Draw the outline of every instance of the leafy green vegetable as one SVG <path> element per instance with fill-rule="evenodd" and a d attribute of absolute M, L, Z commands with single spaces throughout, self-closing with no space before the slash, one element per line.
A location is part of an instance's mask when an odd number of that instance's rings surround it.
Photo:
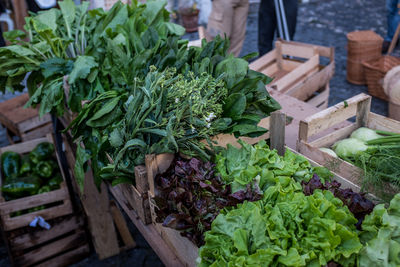
<path fill-rule="evenodd" d="M 349 158 L 354 157 L 362 152 L 367 150 L 368 146 L 363 143 L 365 142 L 354 138 L 349 138 L 338 141 L 333 146 L 334 151 L 339 157 L 344 158 Z"/>
<path fill-rule="evenodd" d="M 322 266 L 333 260 L 346 266 L 355 266 L 356 255 L 362 247 L 354 227 L 355 219 L 341 201 L 335 198 L 331 192 L 316 190 L 312 196 L 306 196 L 301 192 L 283 189 L 281 184 L 271 190 L 278 190 L 279 194 L 278 198 L 255 202 L 247 202 L 238 205 L 236 209 L 223 212 L 213 221 L 211 230 L 205 234 L 206 244 L 200 248 L 199 254 L 201 258 L 200 266 L 267 266 L 271 265 L 292 266 Z"/>
<path fill-rule="evenodd" d="M 396 194 L 391 201 L 388 209 L 385 209 L 384 205 L 382 204 L 376 206 L 371 214 L 366 217 L 362 225 L 363 232 L 361 233 L 360 238 L 365 246 L 360 252 L 359 257 L 359 264 L 361 267 L 366 266 L 383 266 L 388 267 L 400 265 L 400 194 Z"/>
<path fill-rule="evenodd" d="M 245 188 L 248 184 L 259 187 L 263 192 L 271 185 L 271 181 L 295 178 L 298 181 L 307 181 L 311 179 L 315 170 L 305 158 L 291 152 L 287 150 L 284 157 L 279 156 L 275 150 L 270 150 L 265 141 L 261 141 L 257 144 L 252 146 L 239 140 L 242 147 L 238 149 L 228 144 L 228 148 L 217 155 L 216 158 L 217 171 L 225 182 L 231 185 L 233 192 Z M 332 175 L 330 172 L 319 172 L 320 177 L 324 180 L 329 180 Z"/>

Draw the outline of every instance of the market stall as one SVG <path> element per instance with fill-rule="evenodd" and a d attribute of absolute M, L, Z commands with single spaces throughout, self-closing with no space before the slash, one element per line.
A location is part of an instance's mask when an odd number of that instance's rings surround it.
<path fill-rule="evenodd" d="M 123 210 L 166 266 L 324 266 L 328 265 L 357 266 L 400 266 L 399 218 L 400 210 L 399 178 L 394 170 L 400 163 L 394 159 L 395 167 L 375 179 L 391 186 L 384 197 L 362 182 L 367 175 L 357 163 L 358 151 L 339 159 L 321 148 L 333 145 L 361 126 L 379 130 L 378 136 L 358 141 L 365 155 L 380 146 L 386 150 L 387 160 L 399 150 L 400 122 L 370 113 L 371 98 L 363 94 L 328 109 L 329 83 L 334 71 L 334 49 L 327 47 L 290 42 L 278 42 L 275 50 L 250 64 L 250 56 L 237 58 L 227 53 L 229 41 L 219 37 L 209 42 L 203 40 L 194 44 L 181 38 L 185 31 L 182 27 L 169 21 L 169 14 L 165 9 L 166 1 L 147 1 L 144 5 L 135 1 L 129 5 L 119 2 L 107 11 L 100 9 L 90 10 L 87 2 L 77 5 L 71 0 L 58 2 L 59 9 L 51 9 L 25 19 L 27 32 L 17 31 L 7 33 L 10 45 L 0 49 L 0 88 L 1 92 L 27 89 L 29 94 L 9 101 L 19 103 L 23 97 L 30 112 L 23 109 L 24 118 L 12 123 L 5 122 L 16 113 L 7 108 L 0 109 L 0 121 L 22 138 L 22 143 L 0 149 L 1 163 L 0 222 L 14 266 L 47 265 L 66 266 L 86 256 L 92 246 L 101 260 L 136 246 L 119 209 Z M 21 126 L 33 123 L 38 137 L 52 131 L 54 136 L 25 142 L 26 135 Z M 44 125 L 51 125 L 51 130 L 36 130 Z M 340 169 L 332 167 L 332 161 L 339 162 Z M 357 114 L 355 123 L 347 120 Z"/>

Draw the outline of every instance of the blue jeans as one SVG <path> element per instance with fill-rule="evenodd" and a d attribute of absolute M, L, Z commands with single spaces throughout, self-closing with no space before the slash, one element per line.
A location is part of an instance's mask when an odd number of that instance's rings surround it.
<path fill-rule="evenodd" d="M 388 13 L 387 16 L 388 27 L 387 34 L 385 38 L 385 41 L 391 41 L 393 37 L 398 25 L 400 22 L 399 8 L 397 6 L 399 2 L 399 0 L 387 0 L 386 3 L 386 8 Z"/>

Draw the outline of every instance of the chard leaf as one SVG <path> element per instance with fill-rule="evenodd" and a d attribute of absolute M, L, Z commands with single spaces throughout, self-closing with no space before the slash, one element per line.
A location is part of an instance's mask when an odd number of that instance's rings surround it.
<path fill-rule="evenodd" d="M 233 120 L 238 119 L 239 119 L 241 115 L 242 115 L 246 108 L 246 96 L 240 93 L 236 93 L 228 96 L 226 100 L 224 107 L 223 105 L 224 114 L 223 112 L 224 117 L 232 118 Z"/>
<path fill-rule="evenodd" d="M 90 73 L 92 68 L 98 67 L 98 64 L 93 57 L 89 56 L 78 56 L 77 60 L 75 62 L 72 70 L 68 78 L 69 83 L 71 84 L 75 83 L 78 79 L 83 79 L 87 78 Z"/>

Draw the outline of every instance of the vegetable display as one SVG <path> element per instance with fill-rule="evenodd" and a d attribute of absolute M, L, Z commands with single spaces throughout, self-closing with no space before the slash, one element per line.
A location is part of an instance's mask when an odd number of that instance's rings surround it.
<path fill-rule="evenodd" d="M 255 55 L 236 58 L 227 53 L 229 41 L 218 36 L 211 42 L 202 41 L 202 47 L 188 47 L 188 41 L 180 39 L 185 30 L 180 26 L 169 22 L 169 13 L 165 10 L 166 0 L 149 0 L 144 5 L 134 1 L 130 6 L 118 2 L 108 12 L 100 9 L 88 10 L 88 2 L 76 5 L 70 0 L 59 2 L 60 9 L 52 9 L 34 14 L 26 19 L 26 33 L 16 30 L 4 35 L 13 44 L 0 49 L 0 91 L 22 90 L 24 79 L 30 95 L 29 106 L 40 104 L 39 114 L 51 113 L 60 116 L 68 109 L 78 114 L 66 130 L 70 130 L 77 145 L 75 170 L 75 177 L 81 188 L 84 183 L 85 172 L 91 170 L 98 186 L 103 178 L 113 185 L 121 183 L 134 183 L 134 167 L 145 163 L 145 154 L 175 153 L 175 158 L 168 170 L 154 178 L 158 194 L 153 198 L 158 223 L 177 230 L 199 247 L 199 266 L 322 266 L 330 264 L 345 266 L 398 266 L 400 262 L 400 194 L 395 195 L 387 209 L 381 204 L 376 206 L 364 194 L 341 188 L 341 184 L 330 179 L 334 176 L 324 167 L 314 167 L 303 157 L 288 150 L 283 157 L 269 148 L 265 140 L 253 146 L 239 140 L 240 148 L 229 145 L 224 149 L 212 141 L 214 136 L 223 133 L 238 136 L 258 137 L 268 130 L 258 126 L 259 121 L 281 107 L 264 88 L 272 79 L 249 69 L 248 61 Z M 333 147 L 334 151 L 327 148 L 320 149 L 346 160 L 363 169 L 365 173 L 364 188 L 389 182 L 395 187 L 400 188 L 400 134 L 359 128 L 347 139 L 338 141 Z M 49 143 L 41 143 L 28 154 L 22 156 L 11 151 L 1 154 L 1 166 L 4 179 L 1 190 L 7 200 L 58 190 L 63 180 L 53 156 L 55 147 Z"/>
<path fill-rule="evenodd" d="M 363 190 L 370 187 L 378 188 L 379 197 L 387 201 L 391 199 L 396 191 L 400 190 L 400 133 L 394 133 L 382 131 L 377 131 L 362 127 L 353 132 L 349 138 L 338 141 L 333 146 L 334 152 L 341 158 L 351 163 L 360 168 L 364 171 L 363 184 Z"/>
<path fill-rule="evenodd" d="M 218 37 L 208 43 L 204 40 L 201 47 L 188 47 L 188 41 L 179 39 L 185 32 L 181 26 L 169 22 L 168 12 L 164 9 L 166 1 L 147 1 L 145 5 L 134 1 L 130 6 L 118 2 L 108 12 L 100 9 L 88 10 L 87 2 L 77 6 L 71 0 L 65 0 L 59 4 L 60 8 L 41 12 L 28 18 L 26 27 L 30 42 L 21 41 L 22 31 L 12 31 L 5 36 L 14 44 L 0 50 L 0 58 L 6 60 L 8 64 L 0 64 L 0 70 L 7 76 L 0 76 L 0 90 L 14 90 L 28 72 L 27 84 L 31 98 L 27 105 L 40 104 L 40 115 L 50 112 L 62 116 L 66 107 L 80 114 L 70 126 L 75 140 L 84 144 L 84 148 L 79 146 L 76 157 L 75 175 L 79 184 L 83 184 L 84 174 L 90 162 L 98 185 L 100 177 L 111 180 L 111 173 L 119 177 L 112 183 L 132 182 L 133 167 L 142 164 L 146 153 L 178 152 L 208 160 L 214 154 L 210 136 L 222 133 L 230 133 L 236 136 L 260 136 L 267 130 L 257 126 L 261 119 L 281 107 L 265 90 L 265 85 L 271 81 L 269 77 L 249 69 L 247 60 L 255 55 L 249 55 L 243 58 L 236 58 L 227 53 L 229 41 Z M 208 149 L 200 140 L 208 140 Z"/>
<path fill-rule="evenodd" d="M 215 164 L 208 162 L 203 162 L 195 158 L 186 160 L 177 156 L 169 169 L 163 174 L 156 176 L 157 188 L 161 193 L 153 199 L 158 207 L 157 214 L 157 222 L 163 223 L 163 226 L 172 228 L 181 231 L 181 234 L 189 239 L 198 246 L 204 245 L 204 232 L 210 230 L 212 222 L 223 207 L 233 206 L 246 200 L 255 201 L 262 198 L 262 193 L 256 189 L 253 189 L 249 186 L 245 189 L 231 193 L 230 186 L 225 184 L 220 177 L 215 175 L 214 170 Z"/>
<path fill-rule="evenodd" d="M 385 209 L 384 205 L 382 204 L 376 206 L 371 214 L 366 217 L 362 225 L 363 231 L 360 236 L 361 241 L 366 245 L 361 251 L 359 257 L 359 264 L 361 267 L 374 266 L 400 266 L 400 194 L 397 194 L 391 201 L 388 209 Z"/>
<path fill-rule="evenodd" d="M 301 192 L 295 192 L 291 190 L 283 190 L 280 184 L 277 189 L 281 192 L 279 197 L 273 200 L 241 203 L 236 209 L 221 213 L 213 222 L 211 231 L 207 232 L 205 236 L 206 244 L 198 251 L 202 261 L 199 266 L 293 266 L 322 266 L 327 264 L 332 260 L 345 266 L 354 266 L 357 254 L 362 247 L 354 227 L 356 220 L 340 200 L 336 199 L 331 192 L 316 190 L 312 196 L 306 196 Z"/>
<path fill-rule="evenodd" d="M 62 181 L 57 162 L 53 159 L 54 148 L 53 144 L 46 142 L 42 142 L 35 147 L 31 152 L 25 155 L 22 155 L 22 162 L 21 157 L 18 153 L 9 151 L 5 152 L 1 155 L 2 163 L 2 173 L 3 181 L 1 190 L 6 200 L 11 200 L 19 198 L 47 192 L 58 189 Z"/>
<path fill-rule="evenodd" d="M 151 153 L 183 153 L 187 155 L 208 159 L 213 155 L 213 145 L 210 138 L 220 133 L 231 133 L 238 136 L 258 136 L 266 132 L 266 129 L 257 126 L 258 122 L 275 110 L 280 108 L 279 104 L 271 98 L 265 89 L 265 85 L 269 80 L 265 75 L 250 71 L 246 60 L 226 56 L 226 50 L 220 51 L 219 47 L 227 41 L 217 38 L 202 48 L 190 49 L 192 57 L 188 60 L 195 70 L 180 74 L 176 68 L 167 68 L 162 71 L 153 66 L 143 79 L 135 77 L 129 89 L 124 91 L 113 90 L 102 93 L 85 106 L 70 126 L 75 139 L 80 140 L 85 144 L 85 149 L 79 148 L 77 152 L 76 179 L 83 184 L 86 161 L 91 160 L 97 162 L 92 168 L 97 177 L 109 179 L 119 178 L 112 183 L 132 182 L 134 166 L 144 164 L 144 155 Z M 206 72 L 196 73 L 196 68 L 214 69 L 214 76 Z M 191 61 L 204 54 L 200 65 Z M 228 69 L 228 65 L 236 65 L 236 69 Z M 106 156 L 107 153 L 112 159 L 110 165 Z M 210 145 L 210 149 L 206 149 L 206 145 Z M 207 140 L 208 144 L 200 141 Z"/>

